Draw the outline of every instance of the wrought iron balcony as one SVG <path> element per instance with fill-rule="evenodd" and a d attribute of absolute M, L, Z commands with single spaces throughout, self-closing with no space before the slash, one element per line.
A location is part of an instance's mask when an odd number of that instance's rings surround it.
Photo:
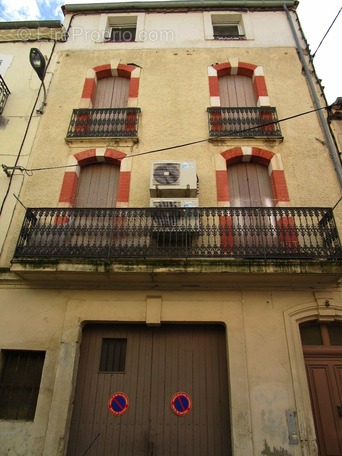
<path fill-rule="evenodd" d="M 121 209 L 93 208 L 32 208 L 27 210 L 15 252 L 14 258 L 18 260 L 26 258 L 63 259 L 105 259 L 114 260 L 120 258 L 210 258 L 315 259 L 333 259 L 342 258 L 342 250 L 332 210 L 327 208 L 262 208 L 141 208 Z"/>
<path fill-rule="evenodd" d="M 10 92 L 4 80 L 0 74 L 0 115 L 2 114 Z"/>
<path fill-rule="evenodd" d="M 282 136 L 277 117 L 276 109 L 272 107 L 211 107 L 207 108 L 209 119 L 209 136 L 215 138 L 226 137 L 253 138 L 257 137 L 277 139 L 282 139 Z"/>
<path fill-rule="evenodd" d="M 72 114 L 66 138 L 68 139 L 77 138 L 127 138 L 137 138 L 138 134 L 138 124 L 140 108 L 100 108 L 98 109 L 75 109 Z"/>

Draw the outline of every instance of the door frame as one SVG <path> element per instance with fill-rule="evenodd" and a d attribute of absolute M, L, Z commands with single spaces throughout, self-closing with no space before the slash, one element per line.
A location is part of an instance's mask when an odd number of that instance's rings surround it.
<path fill-rule="evenodd" d="M 230 298 L 231 304 L 229 312 L 233 312 L 235 316 L 234 323 L 229 324 L 228 313 L 222 313 L 223 308 L 228 309 L 226 301 L 214 299 L 208 292 L 207 298 L 210 303 L 210 312 L 198 314 L 198 307 L 190 304 L 194 300 L 184 296 L 184 300 L 169 307 L 169 298 L 167 293 L 163 296 L 155 292 L 139 292 L 136 301 L 122 311 L 122 303 L 128 299 L 120 293 L 112 294 L 105 299 L 98 299 L 94 296 L 83 296 L 76 299 L 66 299 L 66 305 L 64 323 L 61 329 L 61 345 L 56 355 L 56 362 L 55 382 L 51 400 L 50 418 L 47 424 L 46 437 L 44 444 L 44 455 L 62 453 L 68 445 L 69 431 L 79 363 L 80 347 L 83 326 L 88 323 L 103 323 L 159 325 L 165 323 L 184 324 L 183 307 L 187 307 L 187 316 L 186 320 L 190 323 L 223 323 L 226 327 L 226 343 L 228 370 L 228 380 L 230 400 L 231 432 L 233 456 L 243 456 L 254 452 L 248 373 L 246 361 L 247 357 L 245 334 L 241 329 L 244 319 L 243 308 L 239 299 L 234 296 Z M 240 423 L 244 430 L 242 434 L 236 423 Z M 165 308 L 162 314 L 162 307 L 164 301 Z M 236 371 L 240 375 L 232 375 Z"/>
<path fill-rule="evenodd" d="M 301 304 L 297 304 L 284 312 L 284 321 L 288 347 L 289 359 L 294 397 L 294 409 L 296 412 L 298 434 L 303 456 L 319 456 L 318 452 L 317 439 L 311 403 L 310 394 L 306 371 L 303 351 L 299 328 L 299 324 L 313 320 L 324 323 L 330 323 L 335 322 L 342 323 L 342 308 L 335 303 L 332 294 L 328 292 L 316 292 L 311 303 Z"/>

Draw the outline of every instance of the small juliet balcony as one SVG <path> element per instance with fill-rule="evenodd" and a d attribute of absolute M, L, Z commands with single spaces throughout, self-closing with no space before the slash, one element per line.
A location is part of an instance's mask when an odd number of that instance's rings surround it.
<path fill-rule="evenodd" d="M 210 258 L 231 259 L 241 258 L 264 259 L 342 259 L 342 250 L 332 210 L 327 208 L 269 208 L 265 207 L 245 208 L 200 208 L 37 208 L 27 209 L 14 255 L 16 262 L 26 258 L 53 259 L 97 259 L 114 261 L 119 258 L 189 258 L 206 259 Z"/>
<path fill-rule="evenodd" d="M 7 101 L 10 92 L 4 80 L 0 74 L 0 115 L 2 115 L 3 111 Z"/>
<path fill-rule="evenodd" d="M 207 107 L 209 126 L 209 137 L 217 139 L 227 137 L 247 138 L 278 139 L 283 139 L 283 137 L 278 122 L 276 108 L 272 107 Z"/>
<path fill-rule="evenodd" d="M 140 108 L 99 108 L 95 109 L 74 109 L 70 121 L 66 137 L 67 140 L 76 139 L 107 138 L 129 138 L 136 139 L 138 136 L 138 128 Z"/>

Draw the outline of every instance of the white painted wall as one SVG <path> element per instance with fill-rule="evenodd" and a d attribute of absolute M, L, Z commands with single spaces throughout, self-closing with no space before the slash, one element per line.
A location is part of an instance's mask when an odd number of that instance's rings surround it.
<path fill-rule="evenodd" d="M 124 14 L 102 14 L 82 16 L 74 16 L 68 29 L 69 41 L 63 45 L 63 49 L 80 49 L 84 48 L 100 50 L 127 49 L 138 49 L 197 48 L 230 48 L 269 47 L 282 47 L 293 46 L 294 43 L 286 17 L 283 12 L 275 12 L 241 13 L 245 26 L 247 39 L 239 41 L 221 41 L 212 39 L 210 12 L 172 13 L 165 13 L 161 14 L 150 12 L 146 13 L 127 14 L 127 16 L 133 15 L 138 17 L 137 34 L 139 41 L 123 43 L 115 43 L 105 42 L 106 28 L 109 18 L 120 17 Z M 65 26 L 71 21 L 67 16 Z"/>

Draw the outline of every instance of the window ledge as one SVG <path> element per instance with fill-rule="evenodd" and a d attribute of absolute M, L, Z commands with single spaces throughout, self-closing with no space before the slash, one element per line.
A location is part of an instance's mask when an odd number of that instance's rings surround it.
<path fill-rule="evenodd" d="M 65 142 L 69 144 L 72 147 L 94 147 L 95 143 L 98 147 L 107 147 L 118 146 L 122 145 L 129 146 L 139 143 L 138 137 L 91 137 L 83 138 L 79 137 L 69 138 L 65 137 Z"/>

